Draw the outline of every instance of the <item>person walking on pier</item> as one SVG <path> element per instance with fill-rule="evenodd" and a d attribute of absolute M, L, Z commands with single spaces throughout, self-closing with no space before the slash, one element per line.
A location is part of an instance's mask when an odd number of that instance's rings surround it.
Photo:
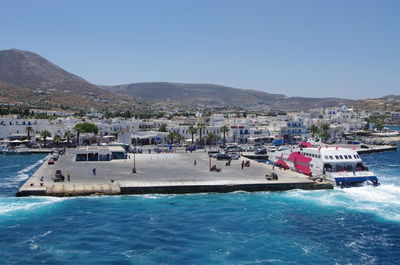
<path fill-rule="evenodd" d="M 70 181 L 71 173 L 69 171 L 67 174 L 67 180 Z"/>
<path fill-rule="evenodd" d="M 96 176 L 96 168 L 93 168 L 92 173 L 93 171 L 93 176 Z"/>
<path fill-rule="evenodd" d="M 195 159 L 194 161 L 194 166 L 198 165 L 197 164 L 197 161 Z"/>
<path fill-rule="evenodd" d="M 243 170 L 245 162 L 244 161 L 243 159 L 241 166 L 242 171 Z"/>

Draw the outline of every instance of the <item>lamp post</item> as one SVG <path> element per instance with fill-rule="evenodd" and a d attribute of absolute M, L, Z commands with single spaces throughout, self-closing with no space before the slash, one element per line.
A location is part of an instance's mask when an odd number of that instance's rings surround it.
<path fill-rule="evenodd" d="M 133 160 L 134 160 L 132 171 L 133 174 L 137 173 L 136 170 L 136 159 L 135 155 L 136 157 L 137 147 L 137 141 L 138 139 L 135 134 L 135 144 L 134 155 Z"/>
<path fill-rule="evenodd" d="M 210 141 L 209 148 L 209 169 L 211 172 L 211 142 L 209 138 L 208 140 Z"/>

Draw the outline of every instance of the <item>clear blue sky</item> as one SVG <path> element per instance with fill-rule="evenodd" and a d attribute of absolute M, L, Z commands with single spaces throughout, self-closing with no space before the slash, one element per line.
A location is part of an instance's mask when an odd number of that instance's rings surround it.
<path fill-rule="evenodd" d="M 20 1 L 0 0 L 1 11 L 0 20 L 0 49 L 16 48 L 36 52 L 63 68 L 96 84 L 112 85 L 137 82 L 154 81 L 213 83 L 294 96 L 339 97 L 354 98 L 379 97 L 388 94 L 400 94 L 400 1 L 337 0 L 333 1 L 296 1 L 270 0 L 256 1 L 183 0 L 103 1 L 76 0 Z"/>

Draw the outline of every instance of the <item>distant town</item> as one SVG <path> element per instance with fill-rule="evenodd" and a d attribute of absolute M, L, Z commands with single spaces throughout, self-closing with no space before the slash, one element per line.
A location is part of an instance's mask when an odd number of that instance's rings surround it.
<path fill-rule="evenodd" d="M 378 112 L 356 111 L 346 106 L 321 109 L 313 109 L 306 112 L 246 112 L 242 110 L 229 110 L 199 109 L 195 111 L 188 111 L 177 109 L 151 115 L 135 115 L 128 112 L 120 113 L 98 112 L 94 111 L 88 112 L 71 113 L 60 110 L 23 109 L 2 105 L 0 113 L 0 140 L 4 148 L 9 147 L 24 146 L 32 148 L 65 147 L 71 147 L 96 144 L 100 145 L 115 144 L 127 145 L 131 150 L 136 145 L 144 145 L 171 144 L 193 146 L 202 146 L 208 144 L 224 144 L 228 143 L 247 144 L 295 144 L 311 138 L 316 138 L 327 144 L 344 143 L 354 143 L 361 140 L 365 143 L 378 144 L 389 144 L 398 142 L 398 132 L 391 131 L 386 125 L 400 124 L 400 112 Z"/>

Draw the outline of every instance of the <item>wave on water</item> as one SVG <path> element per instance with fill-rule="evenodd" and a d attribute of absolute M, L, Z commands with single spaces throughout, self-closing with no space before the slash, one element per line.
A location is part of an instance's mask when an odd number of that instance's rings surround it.
<path fill-rule="evenodd" d="M 28 166 L 22 170 L 18 171 L 16 176 L 8 177 L 3 179 L 3 183 L 1 183 L 1 187 L 4 188 L 13 188 L 21 184 L 19 183 L 28 179 L 32 170 L 33 170 L 45 162 L 48 157 L 49 156 L 47 156 Z"/>
<path fill-rule="evenodd" d="M 47 207 L 54 204 L 61 202 L 68 198 L 48 197 L 31 197 L 23 198 L 9 197 L 0 198 L 0 217 L 22 215 L 29 215 L 32 210 L 36 210 Z"/>
<path fill-rule="evenodd" d="M 332 207 L 344 208 L 350 210 L 355 210 L 360 212 L 369 213 L 386 220 L 400 222 L 400 186 L 392 184 L 382 184 L 381 186 L 375 187 L 367 185 L 366 186 L 341 189 L 337 188 L 331 191 L 312 191 L 296 190 L 287 192 L 285 196 L 290 198 L 294 198 Z"/>

